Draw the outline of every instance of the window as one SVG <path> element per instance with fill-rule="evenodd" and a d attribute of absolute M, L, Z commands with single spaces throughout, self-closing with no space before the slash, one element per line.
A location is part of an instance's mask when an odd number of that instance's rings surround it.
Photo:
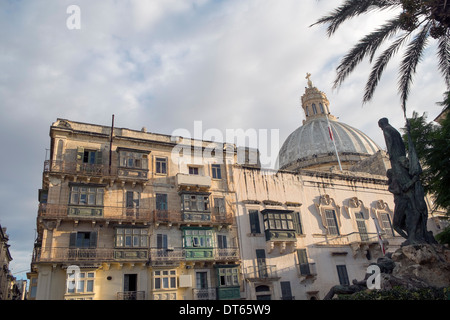
<path fill-rule="evenodd" d="M 368 241 L 369 239 L 366 226 L 364 217 L 362 212 L 355 212 L 356 221 L 357 223 L 358 231 L 360 235 L 361 241 Z"/>
<path fill-rule="evenodd" d="M 70 193 L 69 204 L 74 205 L 98 206 L 103 206 L 103 202 L 104 192 L 103 188 L 96 187 L 78 186 L 72 186 Z"/>
<path fill-rule="evenodd" d="M 156 165 L 156 173 L 159 174 L 167 174 L 167 158 L 162 158 L 156 157 L 155 161 Z"/>
<path fill-rule="evenodd" d="M 156 210 L 160 211 L 164 211 L 168 209 L 167 194 L 156 194 Z"/>
<path fill-rule="evenodd" d="M 340 235 L 339 230 L 337 222 L 336 215 L 334 210 L 325 210 L 325 215 L 328 231 L 329 234 L 332 235 Z"/>
<path fill-rule="evenodd" d="M 264 219 L 265 229 L 268 230 L 294 230 L 294 226 L 293 222 L 292 215 L 291 213 L 278 213 L 270 212 L 265 214 L 264 215 Z"/>
<path fill-rule="evenodd" d="M 381 223 L 381 227 L 383 228 L 387 235 L 393 236 L 393 232 L 391 222 L 391 220 L 388 213 L 380 213 Z"/>
<path fill-rule="evenodd" d="M 177 287 L 177 281 L 176 270 L 155 270 L 153 273 L 154 285 L 154 289 L 157 290 L 172 289 L 176 289 Z"/>
<path fill-rule="evenodd" d="M 209 196 L 201 195 L 187 194 L 183 194 L 182 197 L 182 209 L 185 211 L 209 211 Z"/>
<path fill-rule="evenodd" d="M 282 295 L 281 299 L 284 300 L 293 300 L 293 298 L 291 288 L 290 281 L 281 281 L 280 283 Z"/>
<path fill-rule="evenodd" d="M 214 198 L 214 212 L 217 214 L 224 214 L 226 213 L 225 204 L 225 199 L 223 198 Z"/>
<path fill-rule="evenodd" d="M 139 192 L 127 191 L 126 194 L 126 208 L 139 208 L 140 197 L 140 193 Z"/>
<path fill-rule="evenodd" d="M 199 175 L 199 168 L 197 167 L 189 167 L 189 174 L 192 175 Z"/>
<path fill-rule="evenodd" d="M 185 247 L 190 248 L 212 248 L 213 246 L 212 241 L 212 237 L 213 233 L 212 230 L 201 230 L 191 229 L 187 229 L 185 230 L 184 231 L 184 243 Z"/>
<path fill-rule="evenodd" d="M 220 287 L 233 286 L 239 286 L 238 268 L 220 268 L 218 269 L 219 281 L 219 285 Z"/>
<path fill-rule="evenodd" d="M 217 235 L 217 244 L 219 249 L 226 249 L 228 246 L 227 236 L 225 235 Z"/>
<path fill-rule="evenodd" d="M 213 164 L 211 165 L 212 173 L 212 178 L 215 179 L 222 179 L 221 174 L 221 166 L 218 164 Z"/>
<path fill-rule="evenodd" d="M 95 232 L 74 232 L 70 234 L 69 247 L 72 248 L 96 248 L 97 246 L 97 233 Z"/>
<path fill-rule="evenodd" d="M 167 249 L 168 247 L 168 238 L 166 234 L 157 234 L 157 249 Z"/>
<path fill-rule="evenodd" d="M 147 169 L 148 167 L 147 162 L 148 164 L 148 155 L 140 152 L 134 152 L 130 151 L 120 150 L 119 153 L 119 166 L 123 167 L 141 169 Z"/>
<path fill-rule="evenodd" d="M 251 233 L 254 234 L 259 234 L 261 233 L 260 226 L 259 218 L 259 214 L 258 210 L 249 210 L 250 225 Z"/>
<path fill-rule="evenodd" d="M 67 293 L 94 293 L 94 284 L 95 272 L 79 272 L 75 271 L 72 273 L 68 273 L 67 278 Z"/>
<path fill-rule="evenodd" d="M 77 150 L 77 161 L 80 165 L 80 162 L 84 164 L 102 164 L 102 151 L 96 150 L 87 150 L 83 148 L 85 147 L 78 147 Z"/>
<path fill-rule="evenodd" d="M 127 248 L 142 248 L 148 246 L 148 230 L 144 228 L 116 228 L 116 247 Z"/>
<path fill-rule="evenodd" d="M 310 267 L 308 260 L 307 252 L 306 249 L 297 249 L 297 255 L 299 266 L 300 271 L 299 269 L 301 275 L 309 275 L 311 274 Z"/>
<path fill-rule="evenodd" d="M 293 220 L 295 231 L 298 234 L 303 234 L 303 230 L 301 220 L 300 214 L 299 212 L 295 212 L 291 215 L 293 215 Z"/>
<path fill-rule="evenodd" d="M 336 266 L 339 279 L 340 284 L 343 285 L 350 285 L 349 280 L 346 265 L 338 265 Z"/>
<path fill-rule="evenodd" d="M 312 107 L 314 116 L 316 113 L 317 115 L 317 108 L 315 104 L 313 102 Z"/>
<path fill-rule="evenodd" d="M 321 113 L 325 113 L 324 108 L 322 103 L 319 103 L 319 106 Z"/>

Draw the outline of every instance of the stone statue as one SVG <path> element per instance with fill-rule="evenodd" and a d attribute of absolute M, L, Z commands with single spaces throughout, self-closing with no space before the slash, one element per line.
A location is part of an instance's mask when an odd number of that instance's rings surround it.
<path fill-rule="evenodd" d="M 409 138 L 409 146 L 408 158 L 406 155 L 406 149 L 402 138 L 399 132 L 389 124 L 388 119 L 383 118 L 378 121 L 379 126 L 383 131 L 391 166 L 387 173 L 389 187 L 388 189 L 394 196 L 395 207 L 394 211 L 393 228 L 403 237 L 407 239 L 402 245 L 425 243 L 437 243 L 431 233 L 426 231 L 426 225 L 428 216 L 428 212 L 424 197 L 424 191 L 420 181 L 419 176 L 422 172 L 414 146 Z"/>
<path fill-rule="evenodd" d="M 308 87 L 311 88 L 313 88 L 313 84 L 310 78 L 311 77 L 311 73 L 307 73 L 306 75 L 306 79 L 308 80 L 307 84 L 308 82 Z"/>

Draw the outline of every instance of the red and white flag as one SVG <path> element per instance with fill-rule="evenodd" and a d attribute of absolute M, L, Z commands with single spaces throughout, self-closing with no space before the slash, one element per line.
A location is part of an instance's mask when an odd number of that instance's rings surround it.
<path fill-rule="evenodd" d="M 333 142 L 334 141 L 333 134 L 330 126 L 328 124 L 328 129 L 330 138 Z"/>

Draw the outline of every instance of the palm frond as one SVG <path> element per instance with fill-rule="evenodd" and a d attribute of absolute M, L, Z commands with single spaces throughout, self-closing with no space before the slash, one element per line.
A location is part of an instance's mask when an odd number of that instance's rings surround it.
<path fill-rule="evenodd" d="M 365 91 L 363 99 L 363 103 L 366 103 L 371 100 L 372 97 L 382 75 L 388 63 L 391 59 L 396 53 L 402 45 L 409 37 L 411 33 L 407 33 L 409 34 L 404 35 L 393 42 L 391 46 L 390 46 L 379 56 L 375 62 L 374 66 L 372 68 L 370 75 L 365 87 Z"/>
<path fill-rule="evenodd" d="M 405 114 L 406 114 L 406 102 L 409 95 L 410 87 L 412 83 L 412 78 L 416 70 L 416 68 L 422 57 L 426 46 L 429 33 L 431 25 L 431 22 L 427 22 L 420 31 L 409 44 L 407 48 L 402 61 L 400 65 L 399 74 L 398 88 L 401 96 L 402 107 Z"/>
<path fill-rule="evenodd" d="M 373 10 L 381 10 L 395 8 L 402 5 L 400 0 L 346 0 L 344 3 L 328 15 L 321 18 L 315 23 L 310 26 L 318 24 L 328 24 L 327 33 L 329 37 L 334 34 L 341 24 L 347 20 L 362 14 L 367 13 Z"/>
<path fill-rule="evenodd" d="M 439 69 L 444 78 L 446 82 L 447 87 L 450 87 L 450 30 L 447 30 L 445 34 L 441 37 L 439 38 L 438 45 L 438 49 L 437 53 L 439 61 Z"/>
<path fill-rule="evenodd" d="M 398 16 L 391 20 L 387 21 L 385 25 L 359 40 L 359 41 L 345 56 L 337 68 L 337 76 L 334 82 L 333 88 L 339 87 L 347 77 L 362 60 L 368 55 L 371 63 L 378 48 L 386 39 L 394 34 L 401 29 L 401 24 Z"/>

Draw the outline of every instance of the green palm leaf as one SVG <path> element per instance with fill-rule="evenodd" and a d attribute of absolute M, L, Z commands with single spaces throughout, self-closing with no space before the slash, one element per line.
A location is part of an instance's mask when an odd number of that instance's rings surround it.
<path fill-rule="evenodd" d="M 424 51 L 428 41 L 427 41 L 431 25 L 431 22 L 428 22 L 414 38 L 410 43 L 407 48 L 403 59 L 400 65 L 399 74 L 398 88 L 401 96 L 402 108 L 405 114 L 406 112 L 406 103 L 410 90 L 410 86 L 412 82 L 412 78 L 416 70 L 417 65 L 421 60 Z"/>

